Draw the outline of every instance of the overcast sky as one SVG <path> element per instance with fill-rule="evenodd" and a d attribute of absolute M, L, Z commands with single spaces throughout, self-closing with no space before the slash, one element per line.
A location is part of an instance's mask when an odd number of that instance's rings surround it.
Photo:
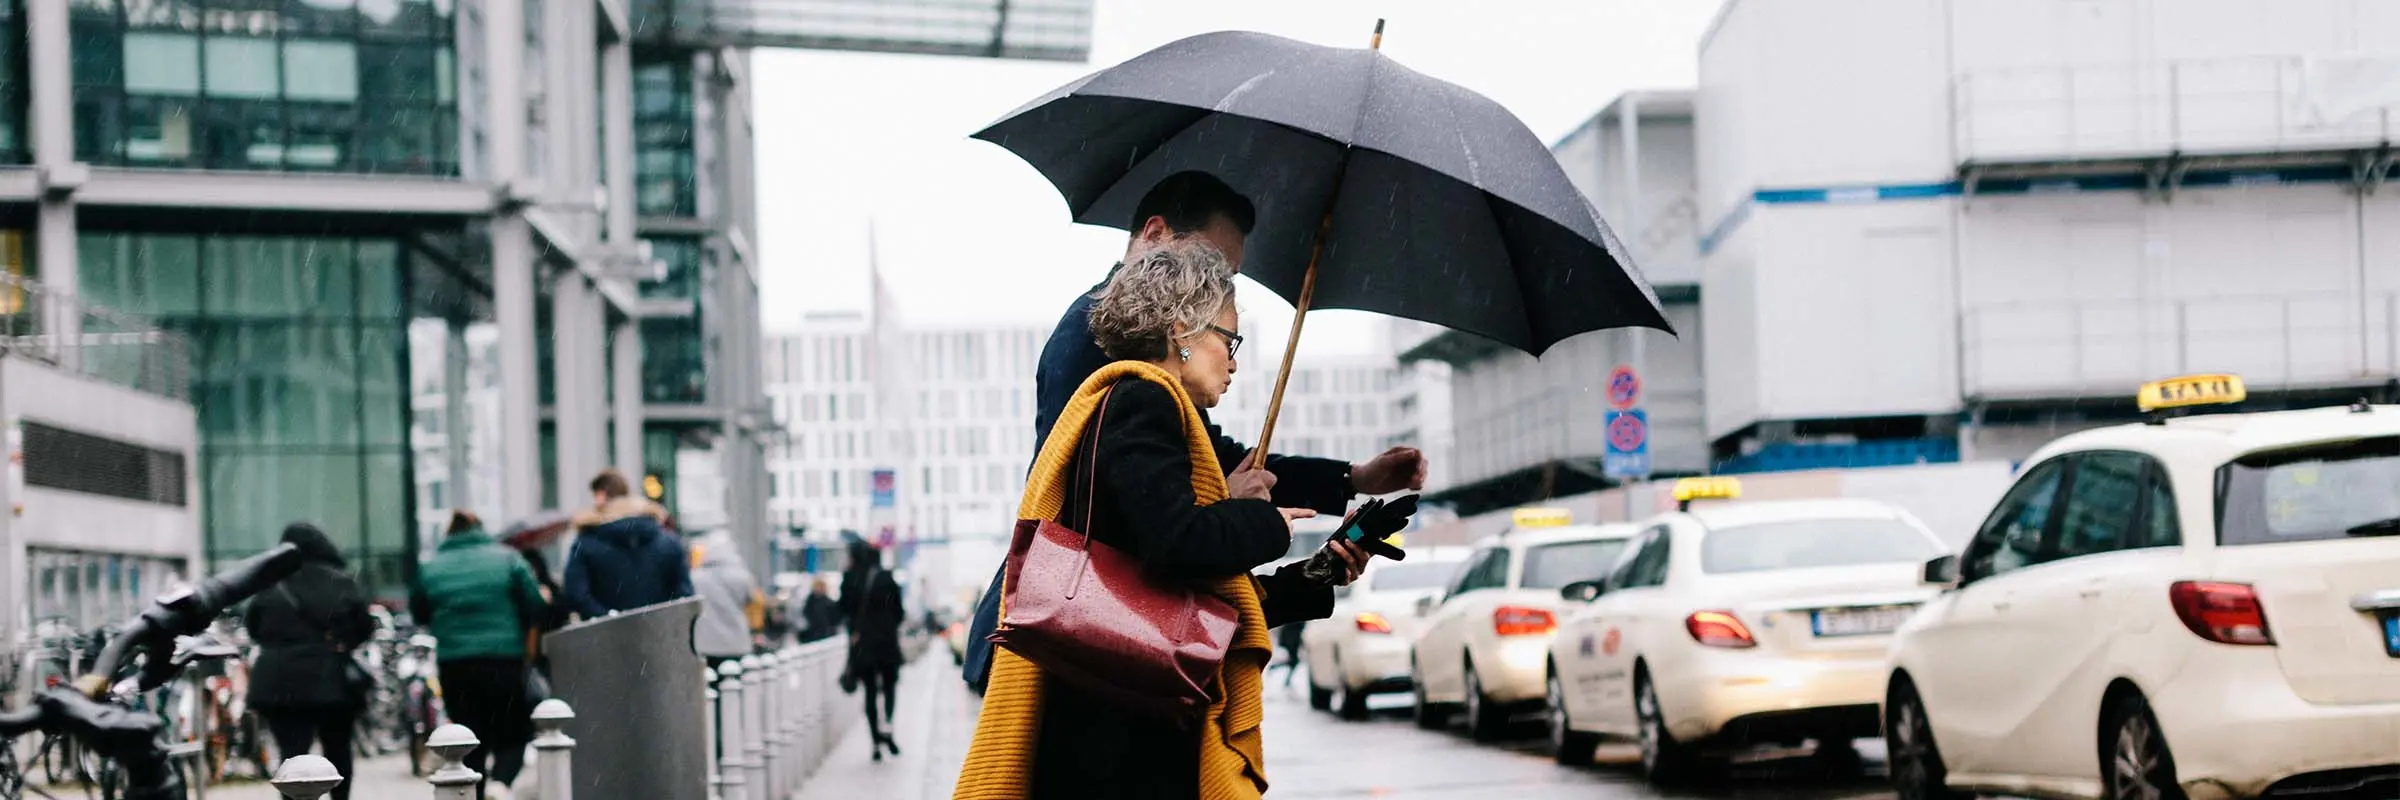
<path fill-rule="evenodd" d="M 1719 4 L 1710 0 L 1510 0 L 1494 3 L 1418 0 L 1209 0 L 1205 2 L 1099 0 L 1091 64 L 1069 64 L 799 51 L 761 51 L 755 56 L 759 227 L 765 326 L 771 332 L 792 330 L 807 311 L 864 308 L 871 220 L 884 275 L 908 325 L 1053 321 L 1075 293 L 1097 280 L 1124 246 L 1124 232 L 1072 224 L 1062 199 L 1040 175 L 1001 148 L 966 137 L 1024 102 L 1082 75 L 1183 37 L 1223 29 L 1257 30 L 1327 45 L 1364 47 L 1377 17 L 1389 19 L 1383 51 L 1420 71 L 1483 93 L 1511 109 L 1540 137 L 1554 142 L 1625 90 L 1691 86 L 1698 39 Z M 1304 353 L 1357 352 L 1379 347 L 1380 318 L 1354 311 L 1311 315 Z M 1245 319 L 1278 329 L 1289 324 L 1290 305 L 1247 280 L 1241 285 Z"/>

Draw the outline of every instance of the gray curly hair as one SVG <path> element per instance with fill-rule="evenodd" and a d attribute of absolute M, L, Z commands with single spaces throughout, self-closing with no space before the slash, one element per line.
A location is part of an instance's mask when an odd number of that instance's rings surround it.
<path fill-rule="evenodd" d="M 1233 268 L 1220 251 L 1202 242 L 1182 240 L 1149 251 L 1120 267 L 1096 296 L 1088 318 L 1093 337 L 1109 358 L 1150 361 L 1164 358 L 1172 349 L 1178 326 L 1186 338 L 1206 332 L 1221 312 L 1234 302 Z"/>

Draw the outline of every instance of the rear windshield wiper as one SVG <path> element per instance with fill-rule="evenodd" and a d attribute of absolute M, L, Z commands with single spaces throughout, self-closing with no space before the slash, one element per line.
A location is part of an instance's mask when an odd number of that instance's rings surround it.
<path fill-rule="evenodd" d="M 2374 536 L 2400 534 L 2400 517 L 2386 519 L 2357 525 L 2346 529 L 2346 533 L 2353 536 Z"/>

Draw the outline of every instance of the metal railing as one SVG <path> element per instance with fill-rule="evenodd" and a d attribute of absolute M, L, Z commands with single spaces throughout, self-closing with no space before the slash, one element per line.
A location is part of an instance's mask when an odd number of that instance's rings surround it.
<path fill-rule="evenodd" d="M 2256 56 L 2125 63 L 2003 67 L 1964 70 L 1953 77 L 1954 136 L 1959 159 L 1968 162 L 2134 158 L 2179 153 L 2188 155 L 2333 150 L 2372 146 L 2391 140 L 2391 112 L 2381 109 L 2346 117 L 2334 125 L 2319 119 L 2323 97 L 2312 87 L 2311 62 L 2299 56 Z"/>
<path fill-rule="evenodd" d="M 1961 386 L 1967 396 L 1985 398 L 2099 396 L 2130 396 L 2134 387 L 2164 375 L 2222 371 L 2242 374 L 2252 385 L 2302 387 L 2368 382 L 2400 372 L 2400 294 L 2357 295 L 2348 291 L 2272 296 L 2090 301 L 1988 305 L 1962 311 Z"/>
<path fill-rule="evenodd" d="M 189 348 L 184 338 L 142 318 L 84 303 L 77 297 L 14 275 L 0 274 L 0 352 L 46 363 L 62 369 L 140 391 L 181 401 L 189 398 Z"/>
<path fill-rule="evenodd" d="M 635 0 L 630 9 L 637 41 L 706 46 L 781 47 L 994 57 L 1081 62 L 1087 59 L 1095 16 L 1091 0 Z"/>

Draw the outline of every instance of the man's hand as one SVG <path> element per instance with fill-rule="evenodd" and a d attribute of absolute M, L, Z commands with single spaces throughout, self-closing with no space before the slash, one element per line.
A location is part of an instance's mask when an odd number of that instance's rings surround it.
<path fill-rule="evenodd" d="M 1407 490 L 1422 490 L 1426 480 L 1427 466 L 1422 451 L 1409 447 L 1393 447 L 1366 463 L 1354 465 L 1351 472 L 1352 489 L 1359 494 L 1378 495 Z"/>
<path fill-rule="evenodd" d="M 1258 457 L 1254 454 L 1245 458 L 1227 478 L 1228 493 L 1230 498 L 1271 500 L 1272 489 L 1276 482 L 1276 476 L 1258 465 Z"/>
<path fill-rule="evenodd" d="M 1312 518 L 1318 515 L 1314 509 L 1298 508 L 1278 508 L 1286 523 L 1288 532 L 1291 523 L 1297 520 Z"/>

